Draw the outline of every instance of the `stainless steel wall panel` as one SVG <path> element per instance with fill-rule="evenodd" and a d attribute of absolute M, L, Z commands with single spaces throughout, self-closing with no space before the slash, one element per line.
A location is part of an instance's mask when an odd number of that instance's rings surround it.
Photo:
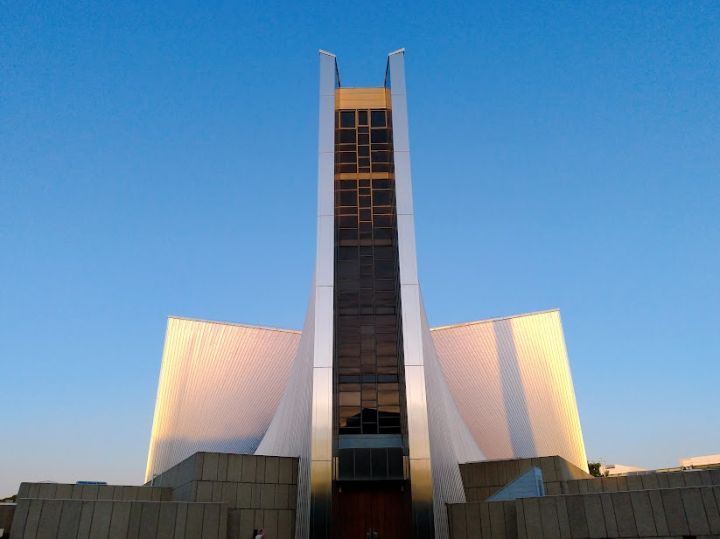
<path fill-rule="evenodd" d="M 300 339 L 300 332 L 177 318 L 170 318 L 168 322 L 146 470 L 146 480 L 151 480 L 154 474 L 161 473 L 197 451 L 253 452 L 269 425 L 286 385 L 290 366 Z"/>
<path fill-rule="evenodd" d="M 413 215 L 399 215 L 397 217 L 398 232 L 399 242 L 399 264 L 405 271 L 401 273 L 401 284 L 406 285 L 418 285 L 418 280 L 416 259 L 417 261 L 414 228 L 414 219 Z"/>
<path fill-rule="evenodd" d="M 428 497 L 428 492 L 432 492 L 432 475 L 427 467 L 432 467 L 428 426 L 428 409 L 425 397 L 426 387 L 422 338 L 420 291 L 417 281 L 417 262 L 414 253 L 415 237 L 412 210 L 412 179 L 410 173 L 408 127 L 404 69 L 404 51 L 400 50 L 388 55 L 388 72 L 390 76 L 390 84 L 395 172 L 396 198 L 397 207 L 404 210 L 402 223 L 398 215 L 398 241 L 400 257 L 399 266 L 401 289 L 401 302 L 403 337 L 403 351 L 405 367 L 405 384 L 409 447 L 411 493 L 415 539 L 426 539 L 434 536 L 432 496 Z M 402 162 L 405 166 L 396 167 L 398 162 Z"/>
<path fill-rule="evenodd" d="M 518 458 L 558 455 L 587 471 L 587 463 L 574 390 L 558 310 L 433 329 L 432 334 L 441 364 L 458 407 L 476 442 L 489 459 Z"/>

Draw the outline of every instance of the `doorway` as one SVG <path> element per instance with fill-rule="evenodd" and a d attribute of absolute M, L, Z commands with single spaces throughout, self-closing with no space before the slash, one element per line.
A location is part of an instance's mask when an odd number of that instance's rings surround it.
<path fill-rule="evenodd" d="M 371 482 L 354 482 L 336 483 L 333 507 L 333 537 L 340 539 L 409 539 L 411 535 L 411 508 L 409 483 L 405 481 L 375 481 Z"/>

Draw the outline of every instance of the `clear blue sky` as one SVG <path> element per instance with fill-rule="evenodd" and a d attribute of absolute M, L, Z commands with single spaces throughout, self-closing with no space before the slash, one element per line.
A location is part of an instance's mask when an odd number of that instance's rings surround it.
<path fill-rule="evenodd" d="M 720 8 L 717 2 L 420 3 L 242 3 L 90 2 L 57 3 L 3 2 L 0 19 L 0 388 L 1 395 L 0 496 L 12 493 L 20 480 L 140 482 L 143 475 L 167 315 L 300 328 L 313 269 L 316 160 L 317 48 L 336 52 L 345 86 L 381 85 L 388 51 L 406 46 L 420 272 L 431 323 L 438 325 L 557 307 L 561 309 L 589 457 L 650 467 L 675 465 L 682 456 L 720 452 Z"/>

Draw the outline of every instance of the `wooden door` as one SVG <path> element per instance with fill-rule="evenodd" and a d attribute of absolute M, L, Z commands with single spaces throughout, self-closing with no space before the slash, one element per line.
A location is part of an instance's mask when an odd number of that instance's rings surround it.
<path fill-rule="evenodd" d="M 409 496 L 409 488 L 403 483 L 367 482 L 369 483 L 347 483 L 336 488 L 334 502 L 333 537 L 340 539 L 409 539 L 410 535 L 411 520 Z M 369 536 L 370 532 L 376 532 L 375 537 Z"/>

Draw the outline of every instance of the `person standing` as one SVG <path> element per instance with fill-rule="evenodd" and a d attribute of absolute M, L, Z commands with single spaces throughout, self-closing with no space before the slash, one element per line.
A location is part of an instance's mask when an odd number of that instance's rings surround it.
<path fill-rule="evenodd" d="M 258 530 L 256 535 L 255 535 L 254 539 L 264 539 L 264 528 L 263 530 L 262 528 Z"/>

